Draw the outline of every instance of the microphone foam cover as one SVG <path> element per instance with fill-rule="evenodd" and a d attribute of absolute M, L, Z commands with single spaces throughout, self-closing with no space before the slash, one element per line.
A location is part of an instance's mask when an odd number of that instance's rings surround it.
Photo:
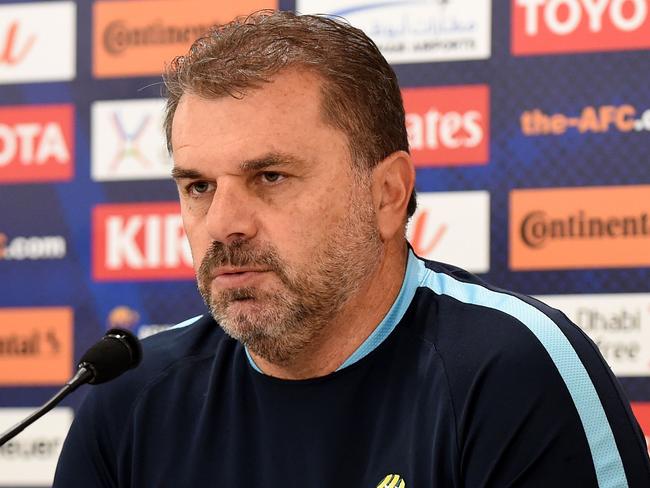
<path fill-rule="evenodd" d="M 88 382 L 92 384 L 98 384 L 110 381 L 128 370 L 138 365 L 142 356 L 142 349 L 139 341 L 130 331 L 118 328 L 114 328 L 109 330 L 103 338 L 89 349 L 82 357 L 78 366 L 85 366 L 93 372 L 94 377 Z"/>

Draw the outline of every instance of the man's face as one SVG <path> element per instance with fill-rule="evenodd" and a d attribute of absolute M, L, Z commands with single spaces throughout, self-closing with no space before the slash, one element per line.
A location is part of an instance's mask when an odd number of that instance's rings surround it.
<path fill-rule="evenodd" d="M 184 225 L 192 250 L 200 292 L 216 319 L 226 332 L 249 347 L 252 352 L 274 363 L 285 363 L 327 331 L 326 326 L 374 272 L 382 249 L 370 189 L 370 179 L 355 174 L 351 167 L 347 139 L 342 132 L 325 124 L 320 113 L 320 80 L 312 74 L 288 70 L 273 78 L 272 82 L 250 91 L 240 100 L 230 97 L 208 100 L 189 94 L 183 96 L 174 115 L 172 132 L 174 173 L 179 189 Z"/>

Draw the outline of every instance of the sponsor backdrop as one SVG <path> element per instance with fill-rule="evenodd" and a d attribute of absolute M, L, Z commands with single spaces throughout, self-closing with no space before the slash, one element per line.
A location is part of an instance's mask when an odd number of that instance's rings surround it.
<path fill-rule="evenodd" d="M 419 207 L 407 233 L 420 255 L 462 266 L 501 286 L 537 296 L 562 310 L 591 336 L 623 383 L 646 435 L 650 435 L 650 125 L 650 0 L 419 0 L 392 2 L 362 0 L 130 1 L 1 1 L 0 15 L 0 431 L 46 400 L 68 378 L 82 352 L 111 326 L 127 327 L 143 337 L 205 311 L 193 281 L 191 257 L 183 232 L 162 134 L 161 72 L 165 63 L 184 51 L 211 24 L 266 7 L 341 15 L 370 35 L 394 65 L 403 89 L 410 141 L 417 168 Z M 63 437 L 83 396 L 83 390 L 0 451 L 0 486 L 48 486 Z"/>

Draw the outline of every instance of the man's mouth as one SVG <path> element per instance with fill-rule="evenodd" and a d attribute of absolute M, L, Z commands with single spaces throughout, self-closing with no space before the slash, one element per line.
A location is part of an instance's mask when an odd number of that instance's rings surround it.
<path fill-rule="evenodd" d="M 212 283 L 220 288 L 225 288 L 251 286 L 255 284 L 259 280 L 268 272 L 268 270 L 250 267 L 222 267 L 216 269 L 213 275 Z"/>

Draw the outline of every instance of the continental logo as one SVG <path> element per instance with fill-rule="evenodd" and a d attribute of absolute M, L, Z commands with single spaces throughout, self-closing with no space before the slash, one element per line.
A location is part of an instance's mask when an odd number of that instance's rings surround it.
<path fill-rule="evenodd" d="M 513 190 L 510 195 L 510 268 L 517 270 L 594 268 L 650 266 L 650 185 L 633 186 L 524 190 Z"/>
<path fill-rule="evenodd" d="M 542 54 L 641 49 L 650 47 L 648 0 L 512 0 L 512 52 L 516 55 L 533 55 Z"/>
<path fill-rule="evenodd" d="M 103 47 L 109 55 L 117 56 L 132 48 L 152 46 L 161 46 L 172 44 L 184 46 L 206 33 L 211 24 L 198 24 L 176 25 L 159 21 L 143 26 L 131 26 L 124 20 L 117 20 L 110 23 L 104 31 L 103 40 Z"/>
<path fill-rule="evenodd" d="M 67 251 L 67 244 L 64 236 L 18 236 L 10 238 L 4 233 L 0 232 L 0 260 L 11 260 L 20 261 L 65 259 Z"/>
<path fill-rule="evenodd" d="M 187 51 L 192 42 L 206 33 L 212 25 L 228 21 L 236 16 L 266 8 L 277 9 L 277 2 L 270 0 L 250 0 L 245 3 L 220 1 L 207 2 L 200 0 L 176 1 L 166 1 L 157 0 L 145 2 L 117 1 L 100 1 L 94 3 L 93 22 L 93 72 L 96 77 L 105 77 L 159 75 L 162 71 L 165 64 L 171 61 L 174 57 Z"/>
<path fill-rule="evenodd" d="M 57 181 L 67 181 L 73 178 L 74 170 L 74 105 L 26 105 L 0 108 L 0 183 L 23 183 Z"/>
<path fill-rule="evenodd" d="M 521 115 L 520 124 L 522 133 L 527 136 L 550 135 L 562 135 L 570 131 L 581 133 L 595 133 L 600 134 L 610 132 L 633 132 L 650 131 L 650 109 L 640 109 L 628 104 L 612 105 L 589 106 L 583 107 L 579 114 L 573 116 L 562 113 L 546 113 L 538 108 L 524 111 Z"/>
<path fill-rule="evenodd" d="M 73 313 L 70 307 L 53 307 L 51 308 L 10 308 L 0 309 L 0 386 L 25 386 L 54 385 L 66 382 L 72 374 L 73 336 Z"/>
<path fill-rule="evenodd" d="M 520 228 L 520 236 L 523 243 L 528 247 L 534 249 L 540 249 L 549 245 L 558 240 L 602 240 L 618 238 L 650 237 L 650 229 L 647 211 L 636 214 L 603 217 L 580 210 L 573 214 L 569 214 L 554 218 L 544 211 L 531 211 L 524 216 Z"/>
<path fill-rule="evenodd" d="M 490 125 L 489 106 L 489 87 L 485 85 L 468 85 L 464 86 L 412 88 L 402 90 L 410 148 L 416 166 L 482 165 L 489 161 L 489 129 Z"/>
<path fill-rule="evenodd" d="M 377 486 L 377 488 L 406 488 L 406 484 L 404 480 L 400 475 L 396 474 L 388 474 Z"/>
<path fill-rule="evenodd" d="M 93 209 L 93 276 L 98 281 L 127 280 L 189 279 L 194 277 L 190 248 L 183 229 L 179 204 L 175 202 L 164 202 L 160 203 L 99 205 Z"/>

